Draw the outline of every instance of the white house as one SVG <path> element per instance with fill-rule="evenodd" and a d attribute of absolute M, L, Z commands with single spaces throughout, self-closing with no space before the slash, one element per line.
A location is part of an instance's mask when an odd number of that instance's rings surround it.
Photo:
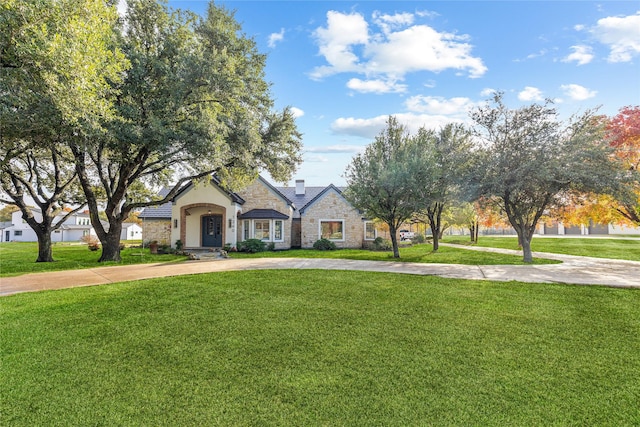
<path fill-rule="evenodd" d="M 79 241 L 83 236 L 96 234 L 91 224 L 89 214 L 85 213 L 75 213 L 65 220 L 61 227 L 53 232 L 51 236 L 52 242 L 70 242 Z M 8 224 L 5 223 L 1 229 L 2 237 L 0 241 L 8 242 L 12 241 L 19 242 L 33 242 L 37 241 L 37 235 L 29 225 L 23 220 L 21 211 L 17 211 L 12 214 L 12 221 Z M 137 223 L 123 223 L 121 236 L 121 240 L 140 240 L 142 237 L 142 229 Z M 39 208 L 31 208 L 34 216 L 37 221 L 41 221 L 43 217 Z M 58 215 L 54 221 L 54 223 L 61 219 L 64 215 Z"/>

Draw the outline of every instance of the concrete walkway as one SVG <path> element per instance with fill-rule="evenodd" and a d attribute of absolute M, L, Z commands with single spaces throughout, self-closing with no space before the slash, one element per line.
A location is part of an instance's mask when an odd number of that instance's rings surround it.
<path fill-rule="evenodd" d="M 640 262 L 540 253 L 535 252 L 534 257 L 561 260 L 562 264 L 540 265 L 500 265 L 478 266 L 447 264 L 425 264 L 381 261 L 365 261 L 338 259 L 266 258 L 244 259 L 228 259 L 193 261 L 174 263 L 142 264 L 134 265 L 101 267 L 89 269 L 27 274 L 21 276 L 0 278 L 0 295 L 8 295 L 16 293 L 106 284 L 143 279 L 224 271 L 275 269 L 303 269 L 352 270 L 440 276 L 448 278 L 452 278 L 543 283 L 554 283 L 609 286 L 614 287 L 640 288 Z M 501 249 L 456 246 L 470 250 L 489 251 L 511 254 L 520 254 L 520 252 Z"/>

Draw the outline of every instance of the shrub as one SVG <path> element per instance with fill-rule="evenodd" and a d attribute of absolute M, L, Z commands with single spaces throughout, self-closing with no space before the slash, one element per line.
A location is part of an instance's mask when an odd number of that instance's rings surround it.
<path fill-rule="evenodd" d="M 175 245 L 177 251 L 181 251 L 183 247 L 183 241 L 182 243 L 181 239 L 177 239 L 179 240 L 176 240 Z"/>
<path fill-rule="evenodd" d="M 99 240 L 96 236 L 89 234 L 88 235 L 82 236 L 80 240 L 88 245 L 88 249 L 92 251 L 97 251 L 100 247 L 100 242 Z"/>
<path fill-rule="evenodd" d="M 229 252 L 231 249 L 231 245 L 230 243 L 226 243 L 223 247 L 223 250 L 227 252 Z"/>
<path fill-rule="evenodd" d="M 243 241 L 238 244 L 238 251 L 242 252 L 253 253 L 261 252 L 265 251 L 266 247 L 265 242 L 259 239 L 248 239 Z"/>
<path fill-rule="evenodd" d="M 390 240 L 383 239 L 382 237 L 377 237 L 373 242 L 372 248 L 371 249 L 375 251 L 391 251 L 392 249 L 392 244 Z"/>
<path fill-rule="evenodd" d="M 425 237 L 423 234 L 419 233 L 417 234 L 416 234 L 413 240 L 414 240 L 414 243 L 421 244 L 425 242 Z"/>
<path fill-rule="evenodd" d="M 331 241 L 325 238 L 324 238 L 317 240 L 313 245 L 314 249 L 323 251 L 326 250 L 336 250 L 337 248 L 334 242 Z"/>
<path fill-rule="evenodd" d="M 266 248 L 267 251 L 275 251 L 275 244 L 274 242 L 270 242 L 270 244 L 269 242 Z"/>

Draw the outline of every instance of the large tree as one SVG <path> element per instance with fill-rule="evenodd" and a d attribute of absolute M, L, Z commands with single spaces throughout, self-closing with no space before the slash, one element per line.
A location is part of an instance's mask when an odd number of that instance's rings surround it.
<path fill-rule="evenodd" d="M 300 162 L 300 137 L 289 109 L 274 113 L 268 83 L 264 80 L 265 55 L 258 52 L 254 41 L 243 34 L 232 13 L 210 4 L 206 15 L 202 18 L 186 12 L 174 11 L 154 0 L 129 0 L 127 13 L 123 20 L 120 47 L 131 64 L 121 83 L 113 85 L 119 93 L 116 103 L 117 118 L 105 124 L 108 131 L 102 137 L 89 139 L 72 146 L 76 161 L 78 175 L 88 202 L 92 223 L 102 244 L 101 261 L 120 260 L 119 239 L 122 223 L 133 210 L 161 204 L 171 199 L 185 182 L 216 174 L 227 187 L 255 175 L 260 170 L 266 170 L 277 180 L 287 180 Z M 147 189 L 172 183 L 172 188 L 163 199 L 154 198 Z M 102 205 L 109 225 L 103 226 L 98 215 Z"/>
<path fill-rule="evenodd" d="M 439 247 L 439 240 L 443 231 L 442 215 L 445 208 L 450 207 L 452 202 L 460 197 L 461 180 L 470 166 L 472 157 L 473 145 L 470 132 L 461 125 L 457 124 L 447 124 L 437 132 L 430 132 L 422 130 L 415 136 L 416 142 L 422 146 L 420 153 L 423 160 L 421 171 L 419 175 L 424 180 L 417 184 L 424 203 L 421 213 L 427 218 L 432 232 L 433 242 L 433 251 L 437 251 Z"/>
<path fill-rule="evenodd" d="M 496 198 L 517 234 L 523 249 L 524 262 L 532 263 L 531 240 L 539 220 L 550 206 L 562 203 L 568 191 L 573 190 L 602 192 L 616 175 L 610 160 L 610 148 L 603 141 L 604 131 L 603 122 L 590 111 L 565 123 L 560 120 L 550 101 L 543 104 L 534 104 L 513 110 L 504 105 L 501 94 L 497 94 L 492 101 L 472 112 L 478 137 L 483 143 L 482 162 L 469 180 L 476 197 Z"/>
<path fill-rule="evenodd" d="M 110 104 L 105 94 L 109 92 L 108 80 L 115 81 L 125 63 L 121 55 L 110 47 L 113 37 L 112 28 L 117 19 L 115 8 L 107 6 L 103 0 L 6 0 L 0 7 L 0 143 L 0 191 L 3 202 L 15 204 L 21 211 L 23 219 L 36 233 L 39 245 L 38 262 L 52 261 L 51 244 L 51 232 L 60 227 L 66 218 L 80 208 L 83 200 L 75 185 L 75 170 L 72 157 L 66 145 L 69 141 L 94 132 L 99 127 L 97 123 L 109 114 Z M 70 211 L 62 211 L 65 202 L 76 206 Z M 39 208 L 36 213 L 32 208 L 33 204 Z"/>
<path fill-rule="evenodd" d="M 409 134 L 405 126 L 399 124 L 395 117 L 389 117 L 386 127 L 362 153 L 353 158 L 345 173 L 345 177 L 348 185 L 345 195 L 355 207 L 364 211 L 366 215 L 384 222 L 389 228 L 394 257 L 400 258 L 397 239 L 397 232 L 400 225 L 412 217 L 422 199 L 417 185 L 420 181 L 422 162 L 426 154 L 421 152 L 422 144 L 416 144 L 416 139 Z"/>

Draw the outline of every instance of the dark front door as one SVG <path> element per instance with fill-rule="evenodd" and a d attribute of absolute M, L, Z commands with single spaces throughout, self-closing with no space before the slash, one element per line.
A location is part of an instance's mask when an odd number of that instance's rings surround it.
<path fill-rule="evenodd" d="M 206 216 L 202 217 L 202 247 L 222 247 L 222 215 L 213 215 L 211 216 Z"/>

